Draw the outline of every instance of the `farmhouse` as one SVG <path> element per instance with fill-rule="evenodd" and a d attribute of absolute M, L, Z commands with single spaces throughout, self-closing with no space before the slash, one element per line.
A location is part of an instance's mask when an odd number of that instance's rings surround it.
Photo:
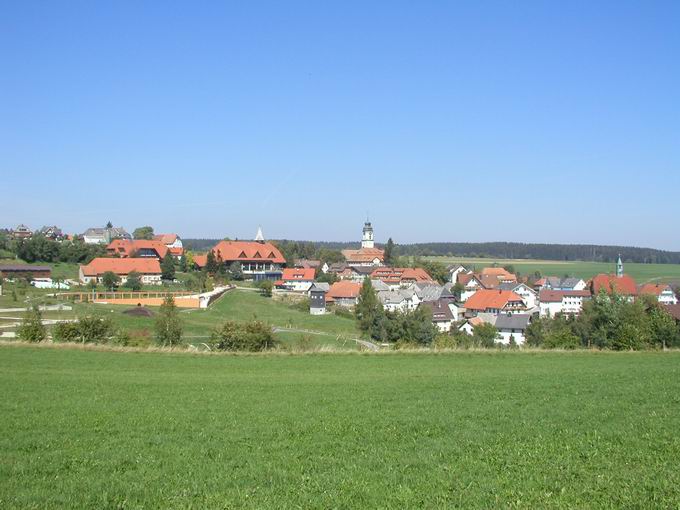
<path fill-rule="evenodd" d="M 330 302 L 336 304 L 337 306 L 350 307 L 356 306 L 361 287 L 360 283 L 344 280 L 337 282 L 333 283 L 326 295 L 326 303 Z"/>
<path fill-rule="evenodd" d="M 159 241 L 151 240 L 141 240 L 115 239 L 107 247 L 107 254 L 111 256 L 117 256 L 123 258 L 128 258 L 132 257 L 139 258 L 150 258 L 163 259 L 167 254 L 169 250 L 167 246 Z"/>
<path fill-rule="evenodd" d="M 23 264 L 14 264 L 12 265 L 0 265 L 0 277 L 7 279 L 20 278 L 49 278 L 51 275 L 51 268 L 48 266 L 42 266 Z"/>
<path fill-rule="evenodd" d="M 521 297 L 512 291 L 488 289 L 479 290 L 466 301 L 465 306 L 468 315 L 473 316 L 479 313 L 490 313 L 494 314 L 518 312 L 524 311 L 526 307 Z"/>
<path fill-rule="evenodd" d="M 11 237 L 15 239 L 27 239 L 32 237 L 33 233 L 31 229 L 27 226 L 23 224 L 19 224 L 15 229 L 11 231 Z"/>
<path fill-rule="evenodd" d="M 122 283 L 125 283 L 129 274 L 133 271 L 139 273 L 142 283 L 149 285 L 161 284 L 161 270 L 159 261 L 154 258 L 96 258 L 87 265 L 81 265 L 79 271 L 79 277 L 81 282 L 88 283 L 92 281 L 101 282 L 102 276 L 107 272 L 112 272 L 120 278 Z"/>
<path fill-rule="evenodd" d="M 83 242 L 87 244 L 108 244 L 115 239 L 132 239 L 132 237 L 123 227 L 107 227 L 103 228 L 89 228 L 82 234 Z"/>
<path fill-rule="evenodd" d="M 341 251 L 346 260 L 348 265 L 353 266 L 379 266 L 383 264 L 384 260 L 384 251 L 375 247 L 373 227 L 368 220 L 364 225 L 361 246 L 358 250 L 347 249 Z"/>
<path fill-rule="evenodd" d="M 655 296 L 659 303 L 667 305 L 674 305 L 678 304 L 678 299 L 670 285 L 666 284 L 655 284 L 649 283 L 641 286 L 639 290 L 639 295 L 648 295 Z"/>
<path fill-rule="evenodd" d="M 418 305 L 420 301 L 417 295 L 413 290 L 407 289 L 391 289 L 389 290 L 377 291 L 377 296 L 386 311 L 397 311 L 404 312 L 414 310 Z"/>
<path fill-rule="evenodd" d="M 314 282 L 315 274 L 315 270 L 311 268 L 307 269 L 299 268 L 283 268 L 282 278 L 276 282 L 276 285 L 292 291 L 301 292 L 308 292 Z"/>
<path fill-rule="evenodd" d="M 584 300 L 591 299 L 591 292 L 587 290 L 560 290 L 542 289 L 539 294 L 539 308 L 541 317 L 554 317 L 558 314 L 571 315 L 578 315 L 582 310 Z"/>

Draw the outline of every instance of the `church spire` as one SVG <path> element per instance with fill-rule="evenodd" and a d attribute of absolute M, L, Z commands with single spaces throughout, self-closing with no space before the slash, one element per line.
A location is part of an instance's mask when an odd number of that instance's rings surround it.
<path fill-rule="evenodd" d="M 364 225 L 363 229 L 362 242 L 361 244 L 362 248 L 374 248 L 374 237 L 373 228 L 370 222 L 367 217 L 367 220 Z"/>
<path fill-rule="evenodd" d="M 264 243 L 265 241 L 262 230 L 261 226 L 258 226 L 258 229 L 254 240 L 257 242 Z"/>
<path fill-rule="evenodd" d="M 616 276 L 619 278 L 623 277 L 624 273 L 623 264 L 621 257 L 621 255 L 619 254 L 616 266 Z"/>

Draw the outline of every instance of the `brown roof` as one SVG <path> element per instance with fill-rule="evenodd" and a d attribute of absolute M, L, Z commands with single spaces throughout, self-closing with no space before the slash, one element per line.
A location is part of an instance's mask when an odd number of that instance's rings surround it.
<path fill-rule="evenodd" d="M 441 300 L 434 301 L 424 302 L 419 305 L 424 307 L 428 309 L 432 312 L 432 322 L 445 322 L 454 320 L 453 314 L 446 301 Z"/>
<path fill-rule="evenodd" d="M 569 297 L 569 296 L 586 298 L 591 297 L 591 293 L 587 290 L 577 291 L 573 291 L 569 290 L 565 291 L 546 289 L 542 289 L 539 293 L 539 298 L 540 302 L 546 303 L 551 302 L 561 302 L 564 297 Z"/>
<path fill-rule="evenodd" d="M 676 321 L 680 321 L 680 304 L 676 304 L 672 305 L 662 305 L 662 306 Z"/>
<path fill-rule="evenodd" d="M 106 272 L 110 271 L 118 275 L 126 275 L 133 271 L 143 274 L 161 274 L 160 264 L 158 260 L 154 258 L 96 258 L 89 264 L 81 266 L 82 271 L 85 276 L 99 276 Z"/>
<path fill-rule="evenodd" d="M 648 283 L 640 286 L 639 294 L 647 294 L 656 296 L 660 296 L 663 292 L 671 289 L 669 284 L 658 284 Z"/>
<path fill-rule="evenodd" d="M 422 268 L 400 268 L 383 267 L 375 269 L 371 273 L 371 278 L 380 280 L 386 283 L 398 283 L 407 281 L 410 282 L 433 281 L 432 277 Z"/>
<path fill-rule="evenodd" d="M 154 236 L 154 240 L 161 242 L 164 244 L 173 244 L 177 239 L 177 234 L 158 234 Z"/>
<path fill-rule="evenodd" d="M 154 250 L 160 258 L 164 258 L 168 252 L 167 246 L 162 242 L 154 240 L 138 240 L 116 239 L 111 242 L 107 247 L 107 251 L 112 254 L 118 254 L 122 257 L 131 257 L 138 251 L 142 249 L 147 249 Z"/>

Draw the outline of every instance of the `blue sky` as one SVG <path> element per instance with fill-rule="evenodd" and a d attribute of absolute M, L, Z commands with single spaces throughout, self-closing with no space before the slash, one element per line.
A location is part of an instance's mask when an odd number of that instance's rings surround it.
<path fill-rule="evenodd" d="M 55 223 L 75 233 L 110 220 L 129 229 L 146 224 L 187 237 L 251 237 L 260 223 L 267 237 L 324 240 L 358 239 L 367 211 L 374 223 L 378 241 L 499 241 L 625 244 L 680 250 L 678 231 L 680 177 L 680 2 L 70 2 L 4 2 L 0 19 L 0 225 L 11 226 L 23 221 L 33 227 Z"/>

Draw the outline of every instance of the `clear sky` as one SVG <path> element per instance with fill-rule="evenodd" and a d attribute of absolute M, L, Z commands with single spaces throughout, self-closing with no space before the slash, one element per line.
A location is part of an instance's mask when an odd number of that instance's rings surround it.
<path fill-rule="evenodd" d="M 130 229 L 146 224 L 187 237 L 252 237 L 260 223 L 267 238 L 357 240 L 368 211 L 379 241 L 498 241 L 622 244 L 680 250 L 680 2 L 449 2 L 170 2 L 56 2 L 6 1 L 0 12 L 0 226 L 56 224 L 73 233 L 111 221 Z"/>

